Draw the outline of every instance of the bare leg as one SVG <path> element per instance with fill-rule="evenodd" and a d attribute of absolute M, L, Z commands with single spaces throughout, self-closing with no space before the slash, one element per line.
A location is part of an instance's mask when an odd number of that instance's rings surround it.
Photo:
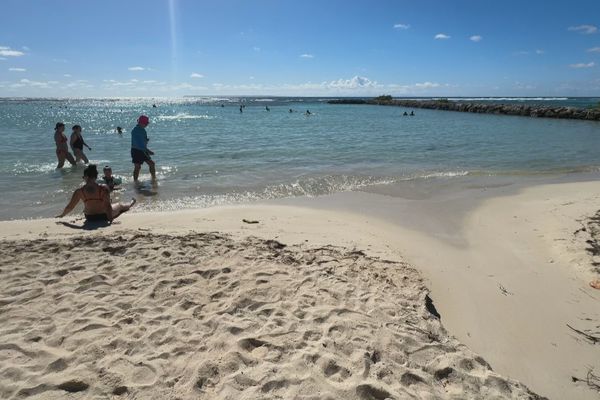
<path fill-rule="evenodd" d="M 64 166 L 65 158 L 65 154 L 61 152 L 62 153 L 58 153 L 57 151 L 57 154 L 58 164 L 56 168 L 59 169 L 63 167 Z"/>
<path fill-rule="evenodd" d="M 148 161 L 147 161 L 153 182 L 154 181 L 156 180 L 155 163 L 154 161 L 150 160 Z"/>
<path fill-rule="evenodd" d="M 67 159 L 73 166 L 77 164 L 76 163 L 75 160 L 71 154 L 72 153 L 66 152 L 66 157 Z"/>
<path fill-rule="evenodd" d="M 73 149 L 73 153 L 75 157 L 75 162 L 78 163 L 81 159 L 80 151 L 77 149 Z"/>
<path fill-rule="evenodd" d="M 123 213 L 129 211 L 130 208 L 136 203 L 136 199 L 132 198 L 131 202 L 129 204 L 125 204 L 119 203 L 112 204 L 112 211 L 113 219 L 115 219 Z"/>
<path fill-rule="evenodd" d="M 139 173 L 141 168 L 141 164 L 134 164 L 134 168 L 133 175 L 134 181 L 138 182 Z"/>
<path fill-rule="evenodd" d="M 87 157 L 83 152 L 83 151 L 80 150 L 81 156 L 82 159 L 85 164 L 88 164 L 89 163 L 89 159 Z"/>

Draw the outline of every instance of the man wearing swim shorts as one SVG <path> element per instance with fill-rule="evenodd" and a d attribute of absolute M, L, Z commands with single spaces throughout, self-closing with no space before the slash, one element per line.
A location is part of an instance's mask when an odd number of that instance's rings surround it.
<path fill-rule="evenodd" d="M 146 147 L 149 140 L 147 136 L 146 128 L 149 124 L 149 118 L 142 114 L 138 119 L 136 127 L 132 130 L 131 135 L 132 140 L 131 143 L 131 155 L 134 166 L 133 177 L 136 183 L 138 180 L 139 174 L 141 167 L 144 162 L 148 164 L 151 175 L 153 181 L 156 180 L 155 167 L 155 162 L 149 157 L 154 154 L 151 150 Z"/>

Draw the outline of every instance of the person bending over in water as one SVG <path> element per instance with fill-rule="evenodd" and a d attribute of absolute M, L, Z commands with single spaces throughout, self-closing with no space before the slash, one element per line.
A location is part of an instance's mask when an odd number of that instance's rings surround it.
<path fill-rule="evenodd" d="M 146 147 L 149 140 L 145 129 L 149 124 L 149 118 L 142 114 L 138 119 L 138 125 L 132 130 L 131 135 L 132 139 L 131 144 L 131 155 L 134 166 L 133 177 L 135 182 L 137 182 L 142 164 L 145 162 L 148 164 L 152 179 L 154 182 L 156 180 L 155 163 L 150 157 L 154 153 Z"/>
<path fill-rule="evenodd" d="M 118 134 L 121 135 L 123 134 L 122 129 L 119 125 L 116 129 Z"/>
<path fill-rule="evenodd" d="M 81 160 L 86 164 L 88 164 L 89 160 L 83 152 L 83 146 L 86 146 L 90 151 L 92 150 L 84 141 L 83 137 L 81 133 L 81 125 L 74 125 L 72 128 L 72 133 L 70 139 L 70 144 L 72 149 L 75 156 L 75 161 L 78 162 Z"/>
<path fill-rule="evenodd" d="M 98 173 L 96 165 L 90 164 L 85 168 L 83 177 L 85 184 L 74 192 L 71 199 L 63 211 L 57 218 L 61 218 L 70 213 L 81 200 L 84 204 L 84 214 L 87 221 L 94 221 L 111 222 L 120 215 L 128 210 L 135 204 L 136 200 L 134 199 L 128 204 L 123 204 L 119 203 L 111 204 L 109 189 L 104 185 L 100 185 L 96 183 Z"/>
<path fill-rule="evenodd" d="M 68 140 L 64 132 L 65 125 L 61 122 L 58 122 L 55 127 L 55 131 L 54 138 L 56 145 L 56 153 L 58 161 L 57 169 L 64 167 L 65 160 L 68 160 L 72 165 L 76 165 L 75 160 L 71 154 L 68 150 Z"/>

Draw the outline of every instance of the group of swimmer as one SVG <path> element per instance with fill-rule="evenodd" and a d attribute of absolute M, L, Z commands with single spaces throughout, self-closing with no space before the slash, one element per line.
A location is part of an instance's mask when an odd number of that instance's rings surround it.
<path fill-rule="evenodd" d="M 239 107 L 239 112 L 243 114 L 243 110 L 247 107 L 243 104 L 242 103 Z M 312 114 L 308 108 L 304 114 L 306 116 L 312 115 Z M 269 107 L 267 106 L 265 106 L 265 111 L 269 112 L 271 111 Z M 294 110 L 290 108 L 289 111 L 289 113 L 293 113 L 294 111 Z M 224 104 L 221 104 L 222 109 L 224 106 L 225 108 Z M 413 113 L 412 115 L 414 115 Z"/>
<path fill-rule="evenodd" d="M 81 200 L 84 204 L 84 213 L 86 221 L 112 222 L 117 217 L 131 208 L 136 203 L 134 198 L 128 204 L 117 203 L 111 204 L 110 193 L 120 182 L 112 176 L 112 169 L 106 165 L 103 170 L 103 176 L 99 181 L 97 167 L 93 164 L 88 164 L 85 169 L 83 175 L 84 185 L 75 190 L 69 202 L 61 214 L 57 215 L 57 219 L 63 217 L 70 213 Z M 56 144 L 56 154 L 58 161 L 57 168 L 63 168 L 66 159 L 73 165 L 82 160 L 87 165 L 89 161 L 83 152 L 84 146 L 92 150 L 84 141 L 81 131 L 81 126 L 73 125 L 70 141 L 64 133 L 65 124 L 60 122 L 55 125 L 54 139 Z M 146 129 L 150 122 L 148 116 L 142 115 L 138 118 L 136 127 L 131 131 L 131 156 L 134 167 L 133 174 L 134 182 L 137 183 L 142 164 L 146 163 L 149 167 L 152 181 L 156 182 L 155 162 L 150 158 L 154 153 L 147 146 L 149 140 Z M 69 152 L 69 147 L 68 142 L 76 157 Z M 121 134 L 122 130 L 119 126 L 116 131 Z"/>

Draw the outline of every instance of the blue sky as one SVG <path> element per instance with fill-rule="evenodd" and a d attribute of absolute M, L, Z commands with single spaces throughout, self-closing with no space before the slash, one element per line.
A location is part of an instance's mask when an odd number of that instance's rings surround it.
<path fill-rule="evenodd" d="M 2 0 L 0 32 L 0 96 L 88 97 L 105 96 L 266 95 L 366 96 L 386 93 L 402 96 L 600 96 L 600 0 L 544 1 L 429 0 L 413 1 L 356 1 L 320 0 L 287 1 L 109 0 Z"/>

